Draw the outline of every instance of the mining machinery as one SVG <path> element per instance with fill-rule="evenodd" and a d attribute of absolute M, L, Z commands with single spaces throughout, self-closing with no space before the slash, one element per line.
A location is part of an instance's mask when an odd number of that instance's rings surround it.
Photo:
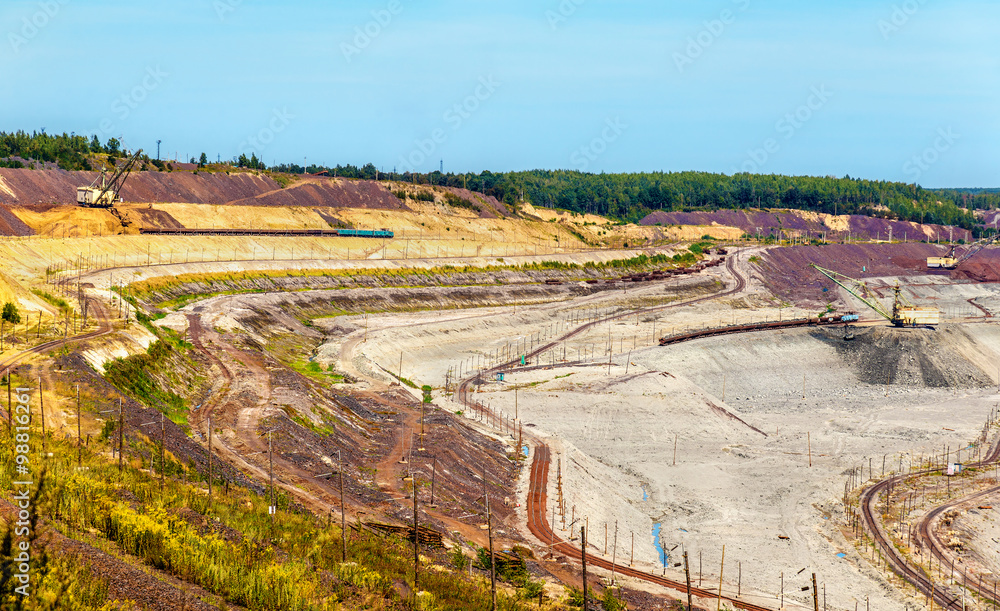
<path fill-rule="evenodd" d="M 891 310 L 885 306 L 863 281 L 849 277 L 813 264 L 812 267 L 844 289 L 893 325 L 897 327 L 938 324 L 940 320 L 940 310 L 933 307 L 918 307 L 908 302 L 902 294 L 899 284 L 894 287 L 894 298 Z"/>
<path fill-rule="evenodd" d="M 956 257 L 957 246 L 953 244 L 947 256 L 943 257 L 929 257 L 927 260 L 927 267 L 934 269 L 955 269 L 960 265 L 1000 238 L 1000 233 L 992 237 L 982 239 L 970 245 L 961 255 Z"/>
<path fill-rule="evenodd" d="M 141 148 L 127 159 L 123 165 L 117 168 L 109 181 L 105 171 L 88 186 L 77 188 L 77 201 L 80 205 L 89 207 L 112 208 L 115 203 L 122 201 L 120 193 L 126 179 L 138 161 L 142 153 Z"/>

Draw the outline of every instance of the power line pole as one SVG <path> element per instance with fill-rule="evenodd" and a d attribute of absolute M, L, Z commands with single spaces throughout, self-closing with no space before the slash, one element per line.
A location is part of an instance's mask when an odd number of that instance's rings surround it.
<path fill-rule="evenodd" d="M 161 413 L 161 432 L 160 455 L 161 460 L 160 471 L 160 490 L 162 494 L 164 486 L 165 458 L 165 414 Z"/>
<path fill-rule="evenodd" d="M 212 445 L 213 437 L 212 416 L 209 415 L 208 425 L 209 423 L 208 440 L 208 498 L 209 506 L 211 506 L 213 489 L 213 485 L 212 478 L 213 480 L 212 463 Z"/>
<path fill-rule="evenodd" d="M 82 425 L 81 421 L 82 419 L 79 384 L 77 387 L 77 391 L 78 433 L 78 467 L 82 467 L 82 441 L 81 437 Z M 10 393 L 10 378 L 8 374 L 8 393 Z"/>
<path fill-rule="evenodd" d="M 344 499 L 344 490 L 343 479 L 344 465 L 342 457 L 338 449 L 338 456 L 340 464 L 340 474 L 339 479 L 340 497 L 342 524 L 342 558 L 345 563 L 346 561 L 346 517 Z"/>

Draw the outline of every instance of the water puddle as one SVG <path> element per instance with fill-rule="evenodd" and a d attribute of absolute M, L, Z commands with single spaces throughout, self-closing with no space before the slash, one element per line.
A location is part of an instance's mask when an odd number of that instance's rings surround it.
<path fill-rule="evenodd" d="M 658 553 L 658 557 L 661 564 L 666 565 L 667 561 L 666 554 L 662 545 L 661 536 L 662 523 L 653 523 L 652 533 L 654 546 Z"/>

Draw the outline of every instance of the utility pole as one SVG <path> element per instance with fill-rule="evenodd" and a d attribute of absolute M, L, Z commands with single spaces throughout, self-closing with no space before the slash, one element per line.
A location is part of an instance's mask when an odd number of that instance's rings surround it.
<path fill-rule="evenodd" d="M 491 590 L 491 611 L 496 611 L 496 572 L 494 550 L 492 530 L 492 516 L 490 508 L 488 493 L 486 497 L 488 534 L 489 538 L 490 556 Z"/>
<path fill-rule="evenodd" d="M 11 372 L 10 368 L 6 368 L 6 374 L 8 393 L 8 434 L 13 435 L 12 393 L 11 389 L 12 385 L 11 378 Z M 2 341 L 2 334 L 0 334 L 0 341 Z"/>
<path fill-rule="evenodd" d="M 269 514 L 272 525 L 273 524 L 274 516 L 276 509 L 274 505 L 274 489 L 273 466 L 272 434 L 269 430 L 268 430 L 268 443 L 269 465 L 270 498 L 269 509 Z"/>
<path fill-rule="evenodd" d="M 583 607 L 585 611 L 587 607 L 588 582 L 587 584 L 587 554 L 586 547 L 587 549 L 586 536 L 586 527 L 581 527 L 581 552 L 583 571 L 583 600 L 584 602 Z"/>
<path fill-rule="evenodd" d="M 686 579 L 687 601 L 687 611 L 692 611 L 692 596 L 691 579 L 688 558 L 688 552 L 684 551 L 683 555 Z"/>
<path fill-rule="evenodd" d="M 79 384 L 77 387 L 77 396 L 78 428 L 78 467 L 82 467 L 82 441 L 81 437 L 82 425 L 81 421 L 82 419 Z M 11 381 L 8 373 L 8 394 L 10 393 Z"/>
<path fill-rule="evenodd" d="M 42 438 L 43 456 L 47 456 L 46 443 L 46 432 L 44 412 L 44 398 L 41 377 L 39 377 L 38 382 L 40 405 L 40 410 L 42 433 Z M 10 384 L 9 379 L 8 382 Z"/>
<path fill-rule="evenodd" d="M 209 473 L 208 478 L 208 498 L 209 506 L 211 506 L 213 488 L 212 475 L 213 477 L 212 468 L 212 443 L 213 437 L 212 417 L 210 414 L 208 424 L 209 424 L 208 439 L 208 469 Z"/>
<path fill-rule="evenodd" d="M 725 549 L 725 545 L 723 545 L 722 550 L 722 558 L 720 566 L 720 573 L 718 594 L 717 611 L 721 611 L 722 591 L 723 574 L 724 570 Z"/>
<path fill-rule="evenodd" d="M 816 573 L 812 573 L 812 586 L 814 602 L 814 611 L 819 611 L 819 602 Z"/>
<path fill-rule="evenodd" d="M 161 412 L 161 433 L 160 456 L 161 460 L 160 477 L 160 490 L 162 494 L 164 484 L 165 460 L 165 415 Z"/>
<path fill-rule="evenodd" d="M 119 475 L 121 480 L 123 469 L 123 458 L 122 454 L 123 446 L 123 432 L 124 428 L 123 409 L 123 401 L 121 397 L 119 399 L 119 428 L 118 443 Z"/>
<path fill-rule="evenodd" d="M 419 556 L 418 545 L 419 541 L 418 530 L 418 513 L 417 486 L 415 474 L 411 478 L 412 485 L 413 507 L 413 549 L 414 555 L 413 559 L 414 565 L 414 601 L 416 602 L 419 591 Z"/>
<path fill-rule="evenodd" d="M 339 450 L 338 451 L 340 466 L 339 484 L 340 492 L 341 515 L 342 519 L 342 560 L 346 563 L 346 517 L 344 499 L 344 488 L 343 481 L 344 463 Z"/>

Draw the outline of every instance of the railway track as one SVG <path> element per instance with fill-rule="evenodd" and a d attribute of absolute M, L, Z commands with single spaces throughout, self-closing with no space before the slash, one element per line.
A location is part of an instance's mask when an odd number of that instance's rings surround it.
<path fill-rule="evenodd" d="M 901 474 L 884 479 L 864 491 L 860 497 L 862 518 L 866 528 L 894 572 L 906 580 L 943 609 L 961 611 L 964 607 L 962 598 L 952 592 L 943 584 L 937 584 L 922 568 L 911 565 L 895 546 L 877 518 L 878 513 L 876 506 L 881 495 L 889 493 L 891 487 L 908 477 L 932 473 L 937 469 L 926 469 L 913 473 Z M 941 506 L 928 513 L 919 523 L 917 538 L 926 538 L 931 553 L 944 562 L 946 556 L 942 549 L 935 543 L 936 539 L 931 532 L 930 524 L 936 516 L 956 505 L 1000 490 L 999 486 L 976 494 Z M 1000 438 L 999 436 L 984 459 L 966 466 L 979 467 L 994 463 L 1000 458 Z M 973 584 L 968 588 L 991 600 L 984 592 L 980 592 L 977 585 Z"/>
<path fill-rule="evenodd" d="M 544 444 L 536 444 L 534 451 L 534 456 L 531 467 L 531 485 L 528 496 L 527 510 L 529 530 L 542 541 L 547 543 L 551 549 L 581 562 L 584 554 L 582 550 L 557 536 L 552 530 L 546 518 L 547 490 L 547 480 L 551 460 L 549 447 Z M 619 574 L 639 579 L 665 587 L 681 593 L 688 593 L 687 584 L 614 563 L 606 559 L 587 553 L 586 557 L 589 565 L 611 570 Z M 769 611 L 767 608 L 724 595 L 720 599 L 736 608 L 748 611 Z M 706 599 L 719 599 L 719 592 L 691 586 L 690 593 L 695 597 Z"/>
<path fill-rule="evenodd" d="M 584 552 L 556 535 L 552 530 L 546 518 L 548 474 L 550 466 L 550 447 L 528 433 L 527 437 L 534 447 L 534 455 L 531 466 L 527 499 L 527 525 L 530 532 L 554 550 L 578 561 L 582 561 Z M 589 322 L 526 354 L 526 358 L 534 357 L 575 336 L 597 325 L 642 314 L 687 306 L 712 300 L 742 292 L 746 287 L 746 281 L 735 268 L 735 259 L 727 256 L 726 267 L 735 280 L 734 286 L 727 290 L 678 303 L 631 311 Z M 587 553 L 586 557 L 589 564 L 664 587 L 682 593 L 688 593 L 687 584 L 624 566 L 620 566 L 606 559 Z M 456 391 L 456 399 L 466 406 L 488 411 L 487 407 L 469 398 L 468 387 L 483 373 L 488 374 L 503 371 L 519 365 L 520 359 L 514 359 L 485 370 L 479 374 L 470 376 L 461 381 Z M 720 598 L 736 608 L 748 611 L 771 611 L 767 608 L 724 595 Z M 719 599 L 719 592 L 693 587 L 689 590 L 692 595 L 700 598 Z"/>
<path fill-rule="evenodd" d="M 110 333 L 113 329 L 108 321 L 106 313 L 98 301 L 87 297 L 88 307 L 97 313 L 95 317 L 98 321 L 98 329 L 82 334 L 49 341 L 27 349 L 0 361 L 0 369 L 5 370 L 15 365 L 28 356 L 34 354 L 40 354 L 46 351 L 68 344 L 101 336 Z"/>
<path fill-rule="evenodd" d="M 726 268 L 734 278 L 736 282 L 733 288 L 723 291 L 681 302 L 630 311 L 602 318 L 586 323 L 535 349 L 525 354 L 526 359 L 533 358 L 578 335 L 596 326 L 617 320 L 629 318 L 638 315 L 688 306 L 740 293 L 746 288 L 746 280 L 736 271 L 734 257 L 726 256 Z M 478 374 L 470 376 L 461 381 L 456 390 L 456 400 L 468 406 L 468 387 L 482 374 L 491 374 L 508 370 L 521 364 L 519 359 L 513 359 L 484 370 Z"/>

